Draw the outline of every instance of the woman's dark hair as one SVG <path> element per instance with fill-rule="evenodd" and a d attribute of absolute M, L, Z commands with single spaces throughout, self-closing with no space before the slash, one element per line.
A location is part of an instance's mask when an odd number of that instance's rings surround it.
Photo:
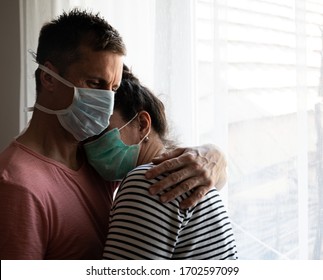
<path fill-rule="evenodd" d="M 166 117 L 164 104 L 146 87 L 141 84 L 138 78 L 133 75 L 133 74 L 125 64 L 123 70 L 122 80 L 120 86 L 115 94 L 115 98 L 114 109 L 119 111 L 124 121 L 127 122 L 133 118 L 138 112 L 143 111 L 147 111 L 151 118 L 152 123 L 152 127 L 159 136 L 163 143 L 168 146 L 170 145 L 170 141 L 166 139 L 168 132 L 168 126 Z"/>

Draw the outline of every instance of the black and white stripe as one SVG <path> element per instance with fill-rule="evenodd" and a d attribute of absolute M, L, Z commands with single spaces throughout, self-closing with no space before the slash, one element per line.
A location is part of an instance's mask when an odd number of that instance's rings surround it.
<path fill-rule="evenodd" d="M 161 180 L 165 175 L 152 180 L 145 179 L 145 172 L 151 168 L 152 164 L 146 164 L 138 167 L 129 173 L 120 186 L 111 211 L 109 230 L 103 254 L 103 259 L 236 259 L 237 255 L 235 242 L 230 221 L 221 199 L 216 189 L 212 189 L 196 206 L 186 210 L 181 210 L 178 204 L 190 194 L 185 194 L 169 203 L 160 203 L 158 195 L 152 197 L 148 192 L 148 188 L 157 180 Z"/>

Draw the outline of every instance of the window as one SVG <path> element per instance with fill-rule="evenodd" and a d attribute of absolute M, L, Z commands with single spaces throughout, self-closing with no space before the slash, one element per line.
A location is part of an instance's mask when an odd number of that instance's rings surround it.
<path fill-rule="evenodd" d="M 25 5 L 23 14 L 26 19 L 26 39 L 23 49 L 36 48 L 39 27 L 36 26 L 67 8 L 77 5 L 101 13 L 124 37 L 128 50 L 127 63 L 140 78 L 160 96 L 166 104 L 174 135 L 182 144 L 189 145 L 215 143 L 225 151 L 228 159 L 229 180 L 227 186 L 222 192 L 227 194 L 227 207 L 233 222 L 238 246 L 240 259 L 323 259 L 322 235 L 323 225 L 323 111 L 322 95 L 323 91 L 322 44 L 323 0 L 161 0 L 53 1 L 51 6 L 40 5 L 34 0 Z M 36 67 L 27 56 L 26 59 L 27 78 L 26 89 L 33 87 L 32 73 Z M 26 96 L 29 107 L 33 102 L 33 95 Z M 40 14 L 36 9 L 44 10 Z"/>

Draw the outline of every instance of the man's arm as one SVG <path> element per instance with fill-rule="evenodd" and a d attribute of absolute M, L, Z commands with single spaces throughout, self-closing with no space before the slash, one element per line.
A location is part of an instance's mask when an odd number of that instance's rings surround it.
<path fill-rule="evenodd" d="M 226 179 L 226 169 L 227 163 L 224 155 L 215 145 L 210 144 L 189 148 L 177 148 L 164 154 L 159 157 L 154 159 L 153 161 L 157 166 L 149 170 L 146 174 L 146 178 L 150 179 L 166 172 L 172 173 L 169 176 L 150 187 L 150 193 L 154 195 L 171 186 L 179 185 L 161 196 L 161 201 L 166 202 L 170 201 L 189 190 L 194 189 L 194 193 L 180 204 L 182 208 L 187 208 L 194 205 L 214 186 L 219 190 L 225 185 Z"/>
<path fill-rule="evenodd" d="M 4 260 L 43 259 L 44 247 L 46 243 L 47 234 L 44 230 L 42 210 L 42 207 L 35 197 L 23 188 L 15 185 L 0 182 L 0 259 Z"/>

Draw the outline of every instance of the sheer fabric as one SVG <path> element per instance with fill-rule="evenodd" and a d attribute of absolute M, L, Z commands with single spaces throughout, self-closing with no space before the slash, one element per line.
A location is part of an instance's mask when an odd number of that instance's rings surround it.
<path fill-rule="evenodd" d="M 323 259 L 322 233 L 323 229 L 323 129 L 322 42 L 323 2 L 319 0 L 134 0 L 51 1 L 30 0 L 27 4 L 22 1 L 22 20 L 25 24 L 25 38 L 21 53 L 27 54 L 27 48 L 36 50 L 38 31 L 43 23 L 67 9 L 77 6 L 100 13 L 123 35 L 128 51 L 126 62 L 145 84 L 154 90 L 166 104 L 174 138 L 184 145 L 216 143 L 227 154 L 229 178 L 227 186 L 222 192 L 227 194 L 227 208 L 233 223 L 240 259 Z M 23 64 L 25 83 L 25 105 L 30 106 L 34 101 L 34 87 L 33 72 L 36 66 L 27 55 Z"/>

